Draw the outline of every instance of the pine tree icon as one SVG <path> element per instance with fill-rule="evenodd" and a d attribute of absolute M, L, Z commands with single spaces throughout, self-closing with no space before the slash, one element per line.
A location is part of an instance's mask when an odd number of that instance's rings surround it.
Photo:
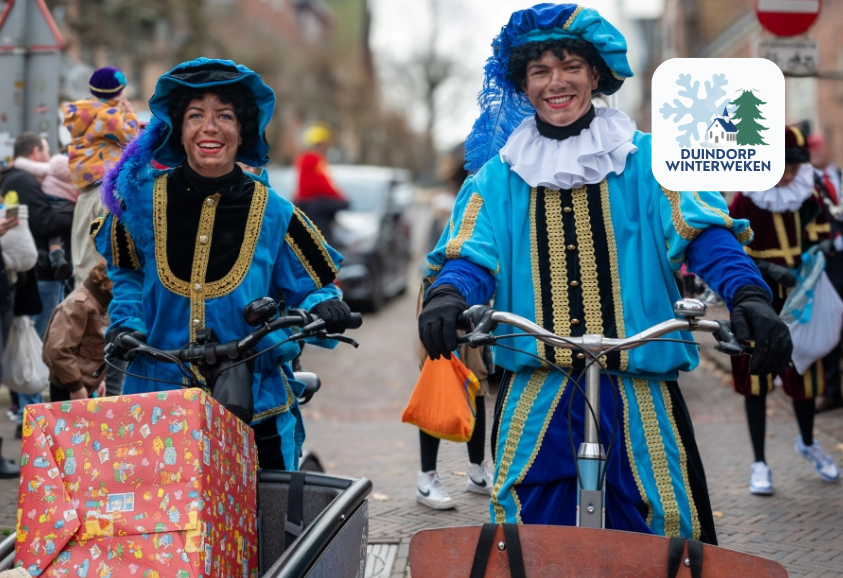
<path fill-rule="evenodd" d="M 732 101 L 732 105 L 737 105 L 738 109 L 733 113 L 732 117 L 735 122 L 737 129 L 737 145 L 766 145 L 769 143 L 764 142 L 760 131 L 770 129 L 757 123 L 756 120 L 766 120 L 761 114 L 759 110 L 759 105 L 767 104 L 753 94 L 752 90 L 744 90 L 740 97 Z"/>

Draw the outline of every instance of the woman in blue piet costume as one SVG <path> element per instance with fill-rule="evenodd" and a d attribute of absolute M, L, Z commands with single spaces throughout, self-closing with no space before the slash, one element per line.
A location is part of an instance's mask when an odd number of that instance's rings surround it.
<path fill-rule="evenodd" d="M 727 301 L 738 338 L 757 341 L 750 369 L 763 375 L 787 364 L 792 346 L 787 329 L 771 308 L 769 289 L 741 247 L 753 237 L 747 221 L 729 218 L 726 204 L 718 192 L 669 191 L 659 186 L 651 171 L 651 140 L 620 110 L 592 107 L 592 95 L 615 93 L 631 75 L 624 37 L 595 10 L 572 4 L 540 4 L 514 13 L 494 42 L 479 100 L 482 112 L 465 144 L 469 177 L 462 187 L 449 225 L 429 259 L 429 277 L 434 280 L 419 318 L 420 337 L 432 359 L 456 349 L 456 321 L 460 311 L 494 297 L 494 308 L 524 316 L 558 335 L 579 336 L 588 333 L 624 338 L 674 316 L 672 306 L 680 296 L 672 274 L 685 262 Z M 662 342 L 606 355 L 609 376 L 601 376 L 600 429 L 604 448 L 614 432 L 607 472 L 606 521 L 608 528 L 716 541 L 706 482 L 685 403 L 677 383 L 679 371 L 691 371 L 699 362 L 697 347 L 684 343 Z M 530 354 L 495 348 L 495 363 L 507 370 L 498 397 L 493 434 L 496 467 L 490 512 L 494 522 L 573 525 L 575 521 L 577 477 L 569 436 L 571 430 L 576 448 L 582 440 L 584 401 L 566 377 L 532 357 L 538 355 L 568 369 L 579 379 L 586 363 L 583 355 L 553 349 L 534 339 L 521 338 L 508 343 Z M 572 421 L 567 420 L 570 397 L 574 396 Z"/>
<path fill-rule="evenodd" d="M 307 217 L 272 189 L 264 173 L 256 176 L 239 168 L 237 161 L 255 168 L 267 164 L 269 148 L 264 134 L 275 105 L 275 94 L 254 71 L 230 61 L 201 58 L 180 64 L 160 78 L 149 104 L 153 117 L 145 131 L 127 147 L 118 165 L 107 174 L 101 191 L 107 212 L 93 222 L 91 236 L 106 261 L 114 284 L 107 341 L 126 331 L 163 350 L 178 349 L 196 340 L 197 331 L 211 328 L 222 343 L 238 339 L 252 330 L 241 315 L 245 305 L 260 297 L 283 297 L 288 307 L 308 309 L 326 320 L 331 331 L 343 331 L 350 312 L 334 282 L 342 257 L 327 245 Z M 305 433 L 297 401 L 304 385 L 294 380 L 289 362 L 299 353 L 299 346 L 290 342 L 256 358 L 251 368 L 254 411 L 252 422 L 261 468 L 296 470 Z M 142 356 L 131 362 L 132 374 L 179 383 L 184 379 L 175 366 L 156 362 Z M 176 386 L 128 376 L 122 389 L 125 394 L 171 389 Z M 257 347 L 263 351 L 287 336 L 281 331 L 268 335 Z M 152 161 L 171 169 L 153 170 Z"/>

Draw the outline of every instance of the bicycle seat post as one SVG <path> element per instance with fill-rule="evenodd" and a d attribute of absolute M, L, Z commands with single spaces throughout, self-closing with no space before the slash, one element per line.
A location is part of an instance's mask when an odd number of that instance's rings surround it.
<path fill-rule="evenodd" d="M 605 506 L 604 493 L 600 488 L 600 477 L 605 465 L 605 451 L 600 442 L 599 436 L 600 396 L 600 364 L 593 360 L 592 356 L 599 358 L 603 352 L 602 335 L 587 334 L 582 337 L 584 349 L 590 354 L 587 358 L 586 385 L 586 404 L 584 412 L 584 440 L 579 449 L 577 458 L 582 484 L 578 490 L 577 525 L 582 527 L 603 528 Z"/>

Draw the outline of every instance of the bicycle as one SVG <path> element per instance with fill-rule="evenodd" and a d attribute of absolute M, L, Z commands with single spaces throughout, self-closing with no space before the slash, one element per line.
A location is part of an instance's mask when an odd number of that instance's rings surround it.
<path fill-rule="evenodd" d="M 346 578 L 362 575 L 366 560 L 368 532 L 368 496 L 372 489 L 372 481 L 314 473 L 259 470 L 257 484 L 259 575 L 264 578 L 295 578 L 330 575 Z M 314 338 L 340 341 L 358 347 L 355 340 L 340 333 L 329 333 L 324 320 L 303 310 L 291 310 L 281 317 L 274 299 L 267 297 L 255 300 L 244 309 L 245 322 L 257 329 L 239 339 L 219 344 L 211 328 L 197 333 L 197 341 L 177 350 L 160 350 L 127 333 L 121 334 L 107 347 L 105 363 L 95 372 L 98 377 L 108 366 L 132 376 L 129 371 L 114 364 L 115 358 L 132 359 L 144 355 L 160 362 L 176 364 L 186 383 L 156 379 L 180 387 L 201 387 L 210 390 L 212 396 L 223 405 L 233 404 L 234 413 L 248 424 L 251 418 L 240 411 L 249 407 L 242 394 L 251 395 L 251 374 L 246 370 L 250 361 L 286 342 Z M 0 542 L 0 572 L 14 566 L 16 534 Z M 315 374 L 303 372 L 296 375 L 305 384 L 298 402 L 306 404 L 320 388 L 321 383 Z M 298 329 L 279 343 L 260 351 L 253 350 L 265 336 L 273 332 L 291 328 Z M 346 328 L 357 329 L 362 323 L 361 314 L 353 313 Z M 225 391 L 220 392 L 221 378 L 227 374 L 236 376 L 225 383 Z M 303 455 L 299 465 L 306 464 L 307 455 Z M 199 371 L 198 376 L 187 364 Z M 243 379 L 249 379 L 245 388 Z"/>
<path fill-rule="evenodd" d="M 584 437 L 575 457 L 578 482 L 576 527 L 503 524 L 503 529 L 489 523 L 483 527 L 451 528 L 419 531 L 411 540 L 410 565 L 414 578 L 449 576 L 501 576 L 509 568 L 513 577 L 526 576 L 523 558 L 529 556 L 536 576 L 550 566 L 567 565 L 571 575 L 577 575 L 576 570 L 594 570 L 595 562 L 601 570 L 595 576 L 662 574 L 666 568 L 670 577 L 675 577 L 682 563 L 691 570 L 692 576 L 787 577 L 784 568 L 776 562 L 693 541 L 687 541 L 687 557 L 685 557 L 686 540 L 605 529 L 605 482 L 607 455 L 599 436 L 601 356 L 613 351 L 635 348 L 654 341 L 697 342 L 663 337 L 675 331 L 703 331 L 713 334 L 717 342 L 716 349 L 732 356 L 752 353 L 752 347 L 738 342 L 728 321 L 700 319 L 706 314 L 706 304 L 696 299 L 682 299 L 674 304 L 675 319 L 667 320 L 628 338 L 608 338 L 591 334 L 575 337 L 558 336 L 521 316 L 477 305 L 464 312 L 461 322 L 470 332 L 459 339 L 472 345 L 497 345 L 501 339 L 530 336 L 556 348 L 575 350 L 587 356 L 584 391 L 578 382 L 573 386 L 584 395 L 586 404 Z M 520 329 L 520 333 L 497 335 L 491 334 L 500 324 Z M 566 370 L 544 359 L 552 367 L 570 376 Z M 583 554 L 589 547 L 598 560 Z M 497 556 L 491 547 L 497 543 Z M 702 565 L 704 551 L 706 567 Z"/>

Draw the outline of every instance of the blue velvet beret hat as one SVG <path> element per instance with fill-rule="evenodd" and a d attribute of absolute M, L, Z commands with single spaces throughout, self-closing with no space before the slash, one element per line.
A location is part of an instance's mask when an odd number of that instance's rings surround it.
<path fill-rule="evenodd" d="M 509 61 L 513 49 L 528 43 L 567 38 L 583 40 L 592 44 L 611 72 L 611 76 L 602 78 L 595 93 L 612 94 L 620 89 L 624 80 L 633 75 L 626 56 L 627 45 L 624 36 L 595 10 L 574 4 L 559 4 L 543 3 L 513 13 L 509 21 L 492 43 L 493 54 L 486 62 L 484 86 L 477 98 L 482 111 L 466 141 L 466 170 L 476 172 L 490 159 L 496 156 L 514 130 L 526 118 L 535 114 L 535 110 L 520 89 L 509 81 Z"/>

